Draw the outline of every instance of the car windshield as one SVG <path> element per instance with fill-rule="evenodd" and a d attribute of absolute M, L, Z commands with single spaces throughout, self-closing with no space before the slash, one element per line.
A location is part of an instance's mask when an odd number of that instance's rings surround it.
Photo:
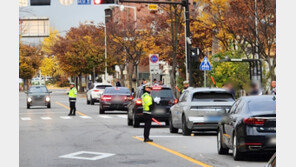
<path fill-rule="evenodd" d="M 262 101 L 258 100 L 260 101 L 249 101 L 248 104 L 249 111 L 253 112 L 260 111 L 276 111 L 276 101 Z"/>
<path fill-rule="evenodd" d="M 110 85 L 98 85 L 97 84 L 96 89 L 105 89 L 107 87 L 113 87 Z"/>
<path fill-rule="evenodd" d="M 158 90 L 151 90 L 151 95 L 154 99 L 154 97 L 158 97 L 168 99 L 173 99 L 173 93 L 171 89 L 162 89 Z"/>
<path fill-rule="evenodd" d="M 225 92 L 197 92 L 193 94 L 192 101 L 204 101 L 208 102 L 213 101 L 234 101 L 234 99 L 232 95 L 232 94 Z"/>
<path fill-rule="evenodd" d="M 31 87 L 29 90 L 30 93 L 47 93 L 48 92 L 46 87 L 42 86 L 33 86 L 35 87 Z"/>
<path fill-rule="evenodd" d="M 109 87 L 111 88 L 106 88 L 104 94 L 114 95 L 119 94 L 125 94 L 123 95 L 131 94 L 130 90 L 128 88 L 120 87 L 114 88 L 116 87 Z"/>

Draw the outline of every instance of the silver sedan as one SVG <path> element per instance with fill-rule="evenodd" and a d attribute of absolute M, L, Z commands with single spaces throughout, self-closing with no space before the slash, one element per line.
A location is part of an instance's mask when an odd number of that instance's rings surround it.
<path fill-rule="evenodd" d="M 216 131 L 218 127 L 218 123 L 222 118 L 226 111 L 230 109 L 234 102 L 234 98 L 232 94 L 224 89 L 216 88 L 188 88 L 182 95 L 179 100 L 179 102 L 170 108 L 171 112 L 170 123 L 170 133 L 177 133 L 178 129 L 182 129 L 183 135 L 189 135 L 195 130 L 207 130 L 212 131 L 212 130 Z"/>

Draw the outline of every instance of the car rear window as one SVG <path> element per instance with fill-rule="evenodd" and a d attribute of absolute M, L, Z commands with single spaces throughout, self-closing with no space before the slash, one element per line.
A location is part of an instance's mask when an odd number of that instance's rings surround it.
<path fill-rule="evenodd" d="M 35 87 L 31 87 L 29 90 L 30 93 L 44 93 L 48 92 L 47 88 L 43 86 L 33 86 Z"/>
<path fill-rule="evenodd" d="M 249 101 L 248 103 L 248 107 L 250 112 L 263 111 L 276 111 L 276 101 Z"/>
<path fill-rule="evenodd" d="M 130 90 L 128 88 L 120 87 L 114 88 L 116 87 L 109 87 L 105 89 L 104 94 L 131 94 Z"/>
<path fill-rule="evenodd" d="M 221 101 L 234 101 L 234 99 L 232 95 L 232 94 L 225 92 L 197 92 L 193 94 L 192 101 L 218 101 L 216 102 Z"/>
<path fill-rule="evenodd" d="M 162 89 L 158 90 L 151 90 L 151 95 L 153 98 L 156 97 L 171 99 L 174 97 L 173 94 L 172 90 L 170 89 Z"/>
<path fill-rule="evenodd" d="M 107 87 L 113 87 L 110 85 L 98 85 L 97 84 L 96 89 L 105 89 Z"/>

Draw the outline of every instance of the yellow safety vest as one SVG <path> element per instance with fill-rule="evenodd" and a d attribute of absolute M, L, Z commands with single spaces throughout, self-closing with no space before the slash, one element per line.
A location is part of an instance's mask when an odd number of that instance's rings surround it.
<path fill-rule="evenodd" d="M 77 90 L 74 86 L 71 90 L 70 88 L 69 94 L 69 98 L 76 98 L 77 94 Z"/>
<path fill-rule="evenodd" d="M 143 111 L 150 111 L 151 112 L 149 108 L 149 106 L 153 104 L 153 101 L 151 100 L 153 100 L 151 96 L 146 92 L 147 93 L 145 93 L 141 96 L 142 100 Z"/>

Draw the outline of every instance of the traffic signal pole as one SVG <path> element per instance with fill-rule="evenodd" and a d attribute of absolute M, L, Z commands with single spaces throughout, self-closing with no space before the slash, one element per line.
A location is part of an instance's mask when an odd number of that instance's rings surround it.
<path fill-rule="evenodd" d="M 189 0 L 182 0 L 181 2 L 163 1 L 150 1 L 142 0 L 144 1 L 132 0 L 119 0 L 119 2 L 124 3 L 139 3 L 158 4 L 164 4 L 179 5 L 183 6 L 185 10 L 185 25 L 186 29 L 185 34 L 186 55 L 186 59 L 187 63 L 186 64 L 188 71 L 189 77 L 188 75 L 189 81 L 189 85 L 192 86 L 192 67 L 191 48 L 191 42 L 190 29 L 190 25 L 189 8 L 189 4 L 190 6 Z"/>

